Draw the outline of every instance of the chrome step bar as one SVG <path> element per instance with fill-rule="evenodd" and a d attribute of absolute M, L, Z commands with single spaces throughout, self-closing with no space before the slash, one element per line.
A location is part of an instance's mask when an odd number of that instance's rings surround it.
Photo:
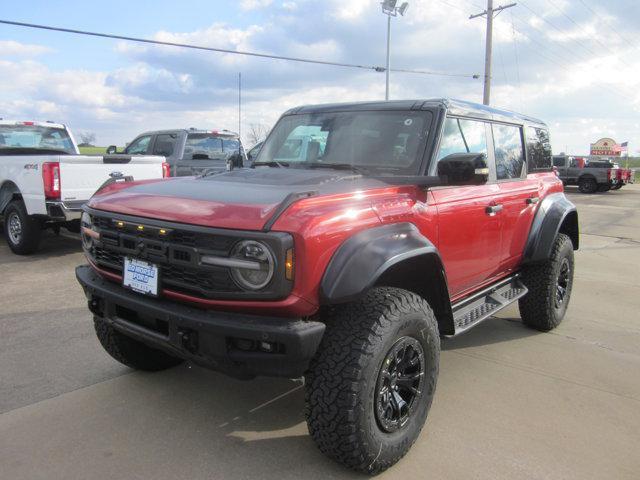
<path fill-rule="evenodd" d="M 452 305 L 454 320 L 455 332 L 452 336 L 456 336 L 468 330 L 519 299 L 527 294 L 528 290 L 520 280 L 518 273 L 486 288 L 479 292 Z"/>

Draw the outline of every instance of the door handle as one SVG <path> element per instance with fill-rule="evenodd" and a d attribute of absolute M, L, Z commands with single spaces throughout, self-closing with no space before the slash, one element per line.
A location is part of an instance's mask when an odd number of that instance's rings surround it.
<path fill-rule="evenodd" d="M 503 209 L 503 205 L 499 204 L 500 205 L 495 205 L 487 206 L 485 210 L 485 211 L 489 216 L 493 216 L 495 215 Z"/>
<path fill-rule="evenodd" d="M 526 199 L 526 204 L 530 205 L 534 205 L 538 203 L 539 201 L 539 197 L 531 197 Z"/>

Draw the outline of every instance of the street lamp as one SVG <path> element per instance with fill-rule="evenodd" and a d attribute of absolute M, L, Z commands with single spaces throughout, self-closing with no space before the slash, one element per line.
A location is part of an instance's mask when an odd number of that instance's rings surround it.
<path fill-rule="evenodd" d="M 390 44 L 391 22 L 391 17 L 395 17 L 399 14 L 403 17 L 409 5 L 408 2 L 403 2 L 398 8 L 396 5 L 398 0 L 384 0 L 381 4 L 383 14 L 388 15 L 387 28 L 387 41 L 386 64 L 385 73 L 386 71 L 386 81 L 385 100 L 389 101 L 389 87 L 390 65 Z"/>

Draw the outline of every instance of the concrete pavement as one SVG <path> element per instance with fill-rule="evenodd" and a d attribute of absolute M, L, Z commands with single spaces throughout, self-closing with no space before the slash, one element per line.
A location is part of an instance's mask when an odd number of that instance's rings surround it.
<path fill-rule="evenodd" d="M 244 383 L 197 367 L 182 366 L 156 374 L 136 373 L 116 363 L 98 346 L 80 288 L 76 285 L 72 269 L 82 261 L 77 236 L 50 237 L 38 255 L 25 258 L 13 256 L 0 241 L 0 479 L 54 479 L 151 478 L 155 479 L 300 478 L 359 478 L 321 456 L 308 436 L 302 415 L 303 393 L 300 382 L 265 378 Z M 406 458 L 379 478 L 506 479 L 638 479 L 640 467 L 640 340 L 640 184 L 603 194 L 583 195 L 569 189 L 569 197 L 579 206 L 582 248 L 576 255 L 576 279 L 568 316 L 557 330 L 543 334 L 522 327 L 516 308 L 510 308 L 459 338 L 444 341 L 438 390 L 425 430 Z"/>

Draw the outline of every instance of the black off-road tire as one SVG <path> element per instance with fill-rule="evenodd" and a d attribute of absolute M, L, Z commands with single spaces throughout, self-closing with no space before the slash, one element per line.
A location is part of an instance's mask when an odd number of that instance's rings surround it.
<path fill-rule="evenodd" d="M 101 344 L 108 354 L 121 363 L 133 369 L 148 371 L 161 371 L 176 366 L 183 362 L 183 359 L 172 356 L 164 352 L 150 347 L 119 332 L 109 325 L 102 319 L 98 317 L 94 317 L 94 325 L 97 336 Z"/>
<path fill-rule="evenodd" d="M 305 414 L 310 435 L 323 453 L 339 463 L 354 470 L 370 474 L 382 472 L 400 460 L 407 452 L 417 438 L 424 424 L 434 396 L 439 366 L 440 342 L 437 322 L 433 312 L 426 301 L 413 293 L 396 288 L 381 287 L 373 289 L 359 301 L 337 307 L 326 318 L 327 328 L 318 351 L 306 375 L 305 389 Z M 388 357 L 404 346 L 406 354 L 411 343 L 416 351 L 422 349 L 423 362 L 420 366 L 421 375 L 411 374 L 421 378 L 412 405 L 408 418 L 397 422 L 397 430 L 391 432 L 382 428 L 379 412 L 375 412 L 379 397 L 383 366 L 389 366 Z"/>
<path fill-rule="evenodd" d="M 611 190 L 611 185 L 607 184 L 601 184 L 599 185 L 598 186 L 598 192 L 607 192 Z"/>
<path fill-rule="evenodd" d="M 26 255 L 34 253 L 38 249 L 42 230 L 41 222 L 32 216 L 28 215 L 25 205 L 21 200 L 13 200 L 6 208 L 4 212 L 4 236 L 12 252 L 19 255 Z"/>
<path fill-rule="evenodd" d="M 590 194 L 595 193 L 598 189 L 598 185 L 595 179 L 590 177 L 584 177 L 579 179 L 578 186 L 580 192 Z"/>
<path fill-rule="evenodd" d="M 619 183 L 620 184 L 616 184 L 616 185 L 611 187 L 611 190 L 618 190 L 622 188 L 623 186 L 623 184 Z"/>
<path fill-rule="evenodd" d="M 519 309 L 523 323 L 532 328 L 542 331 L 550 331 L 559 325 L 564 317 L 569 303 L 573 284 L 574 262 L 573 244 L 567 235 L 560 233 L 555 240 L 550 258 L 543 262 L 528 267 L 524 270 L 522 279 L 529 291 L 524 297 L 519 300 Z M 560 279 L 565 267 L 569 269 L 565 282 L 561 282 Z M 563 295 L 561 295 L 559 288 L 560 283 L 565 283 Z"/>

